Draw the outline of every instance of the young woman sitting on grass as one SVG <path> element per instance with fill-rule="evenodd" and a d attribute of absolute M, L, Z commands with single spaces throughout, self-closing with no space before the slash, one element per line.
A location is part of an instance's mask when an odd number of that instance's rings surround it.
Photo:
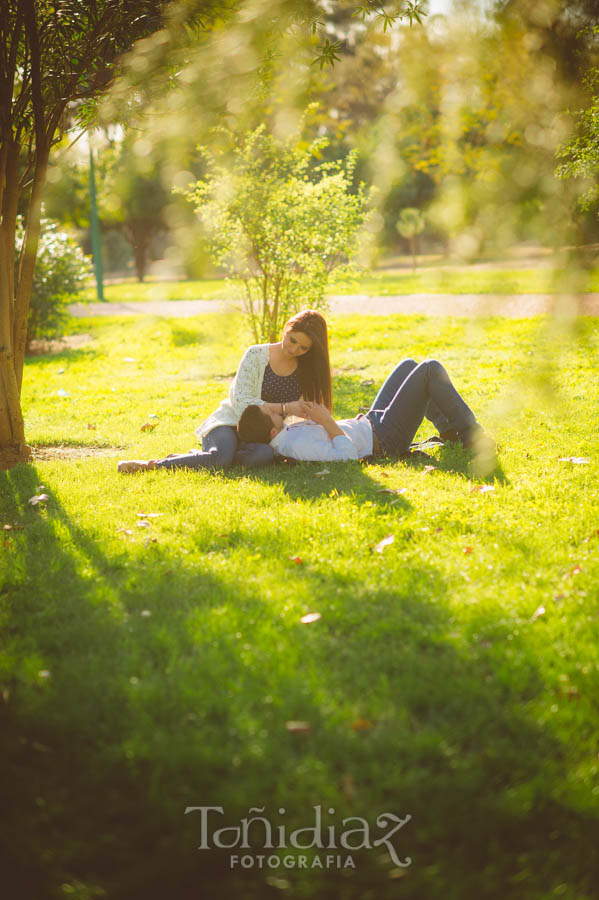
<path fill-rule="evenodd" d="M 223 469 L 235 464 L 251 467 L 266 465 L 273 461 L 275 452 L 268 444 L 238 440 L 236 425 L 243 411 L 250 405 L 257 405 L 267 413 L 305 417 L 308 413 L 307 401 L 315 402 L 330 410 L 332 406 L 331 380 L 326 320 L 319 312 L 308 309 L 295 314 L 284 326 L 281 340 L 277 343 L 255 345 L 248 348 L 241 361 L 227 397 L 213 414 L 200 424 L 195 433 L 202 440 L 202 450 L 184 454 L 174 454 L 158 460 L 143 461 L 139 460 L 121 461 L 118 465 L 119 472 L 127 474 L 152 468 L 194 468 Z"/>
<path fill-rule="evenodd" d="M 308 461 L 331 461 L 386 456 L 427 458 L 425 453 L 410 453 L 411 443 L 424 417 L 430 419 L 440 432 L 436 442 L 456 441 L 474 452 L 481 474 L 488 474 L 495 466 L 495 443 L 478 423 L 474 414 L 453 385 L 444 367 L 437 360 L 427 360 L 419 364 L 409 358 L 400 362 L 386 380 L 367 414 L 336 422 L 327 408 L 317 403 L 310 403 L 309 421 L 286 426 L 278 412 L 249 405 L 240 418 L 238 429 L 240 440 L 268 443 L 281 456 Z"/>

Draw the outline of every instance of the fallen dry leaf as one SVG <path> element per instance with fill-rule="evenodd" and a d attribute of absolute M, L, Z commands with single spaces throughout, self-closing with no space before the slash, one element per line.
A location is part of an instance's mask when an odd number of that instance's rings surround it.
<path fill-rule="evenodd" d="M 370 720 L 365 719 L 361 718 L 357 718 L 352 724 L 351 726 L 354 731 L 362 731 L 369 730 L 372 726 Z"/>
<path fill-rule="evenodd" d="M 88 423 L 87 425 L 87 429 L 90 430 L 97 430 L 97 426 L 96 425 L 92 423 Z"/>
<path fill-rule="evenodd" d="M 491 492 L 495 491 L 495 487 L 491 485 L 484 484 L 480 485 L 473 485 L 471 488 L 470 493 L 476 492 L 483 493 Z"/>
<path fill-rule="evenodd" d="M 130 535 L 134 534 L 132 533 L 134 532 L 130 529 L 122 528 L 118 528 L 116 532 L 117 534 L 122 533 Z"/>
<path fill-rule="evenodd" d="M 382 553 L 385 547 L 390 545 L 394 542 L 395 538 L 393 534 L 390 534 L 377 543 L 374 548 L 373 548 L 375 552 Z"/>
<path fill-rule="evenodd" d="M 298 565 L 303 565 L 303 560 L 301 557 L 297 556 L 291 556 L 293 557 L 289 557 L 289 559 Z"/>
<path fill-rule="evenodd" d="M 146 547 L 148 547 L 150 543 L 156 543 L 158 542 L 156 537 L 150 537 L 145 540 L 144 545 Z"/>
<path fill-rule="evenodd" d="M 430 472 L 434 471 L 438 468 L 437 467 L 432 465 L 426 465 L 423 469 L 423 474 L 426 474 Z"/>
<path fill-rule="evenodd" d="M 314 612 L 316 613 L 308 613 L 303 616 L 300 621 L 305 624 L 309 624 L 313 622 L 318 621 L 321 617 L 320 613 Z"/>
<path fill-rule="evenodd" d="M 135 514 L 137 515 L 137 517 L 145 519 L 154 518 L 156 518 L 165 515 L 162 513 L 147 513 L 139 512 Z"/>
<path fill-rule="evenodd" d="M 44 493 L 44 494 L 35 495 L 28 500 L 29 505 L 35 506 L 46 503 L 50 499 L 48 495 Z"/>
<path fill-rule="evenodd" d="M 538 619 L 538 618 L 546 613 L 546 609 L 544 605 L 540 605 L 535 611 L 531 617 L 531 621 Z"/>
<path fill-rule="evenodd" d="M 558 461 L 562 461 L 569 462 L 576 464 L 590 464 L 590 458 L 580 457 L 563 457 L 558 459 Z"/>
<path fill-rule="evenodd" d="M 138 528 L 146 528 L 150 527 L 150 522 L 143 520 L 136 523 Z"/>
<path fill-rule="evenodd" d="M 286 730 L 292 733 L 306 733 L 311 731 L 311 724 L 306 721 L 295 721 L 291 720 L 286 722 L 285 725 Z"/>
<path fill-rule="evenodd" d="M 325 469 L 322 470 L 315 473 L 314 473 L 316 477 L 323 476 L 330 474 L 330 470 L 329 470 L 325 468 Z"/>
<path fill-rule="evenodd" d="M 398 489 L 383 488 L 377 490 L 377 493 L 385 493 L 395 495 L 403 495 L 407 490 L 406 486 L 402 488 Z"/>
<path fill-rule="evenodd" d="M 153 431 L 156 427 L 158 423 L 146 423 L 139 429 L 143 432 L 149 431 Z"/>
<path fill-rule="evenodd" d="M 393 867 L 395 868 L 390 869 L 388 873 L 388 878 L 392 880 L 397 880 L 405 877 L 407 873 L 405 868 Z"/>

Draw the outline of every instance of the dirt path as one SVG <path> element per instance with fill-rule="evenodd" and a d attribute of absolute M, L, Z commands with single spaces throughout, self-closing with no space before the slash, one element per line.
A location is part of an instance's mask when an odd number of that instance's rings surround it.
<path fill-rule="evenodd" d="M 523 318 L 545 314 L 599 316 L 599 294 L 565 295 L 537 294 L 507 295 L 483 294 L 414 294 L 397 296 L 338 295 L 330 297 L 330 312 L 337 314 L 352 313 L 376 315 L 405 314 L 416 314 L 432 316 L 456 316 L 467 317 L 496 315 L 512 318 Z M 74 304 L 68 308 L 75 317 L 147 315 L 178 318 L 190 317 L 205 313 L 223 312 L 240 305 L 216 300 L 188 300 L 184 301 L 157 301 L 129 303 L 102 303 Z"/>

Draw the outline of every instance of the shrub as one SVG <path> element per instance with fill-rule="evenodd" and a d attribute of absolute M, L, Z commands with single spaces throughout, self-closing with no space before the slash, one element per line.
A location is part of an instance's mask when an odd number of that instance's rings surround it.
<path fill-rule="evenodd" d="M 261 126 L 241 138 L 226 133 L 231 145 L 230 157 L 218 157 L 204 149 L 208 173 L 184 194 L 195 206 L 203 225 L 212 258 L 231 275 L 241 279 L 245 289 L 245 309 L 256 341 L 276 340 L 285 321 L 302 307 L 325 308 L 325 287 L 332 270 L 346 265 L 356 249 L 358 234 L 367 216 L 368 193 L 362 183 L 352 194 L 351 185 L 357 156 L 351 152 L 344 161 L 318 162 L 318 157 L 327 140 L 319 139 L 307 144 L 295 136 L 285 140 L 276 139 Z"/>
<path fill-rule="evenodd" d="M 42 220 L 41 231 L 28 316 L 27 350 L 34 339 L 45 338 L 53 338 L 59 336 L 68 317 L 66 306 L 76 297 L 83 285 L 84 280 L 91 274 L 90 262 L 74 239 L 64 232 L 60 231 L 58 224 L 49 220 Z M 15 266 L 17 265 L 24 235 L 23 222 L 19 219 L 17 233 Z"/>

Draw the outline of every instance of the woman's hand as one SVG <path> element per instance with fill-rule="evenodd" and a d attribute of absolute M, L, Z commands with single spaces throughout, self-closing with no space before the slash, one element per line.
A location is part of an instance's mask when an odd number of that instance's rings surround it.
<path fill-rule="evenodd" d="M 307 409 L 307 416 L 317 423 L 326 427 L 326 425 L 334 421 L 328 409 L 322 404 L 320 404 L 310 401 L 305 402 Z"/>
<path fill-rule="evenodd" d="M 310 408 L 311 404 L 307 401 L 301 399 L 299 400 L 290 402 L 285 404 L 286 411 L 286 415 L 290 415 L 302 418 L 306 418 L 310 417 Z"/>

